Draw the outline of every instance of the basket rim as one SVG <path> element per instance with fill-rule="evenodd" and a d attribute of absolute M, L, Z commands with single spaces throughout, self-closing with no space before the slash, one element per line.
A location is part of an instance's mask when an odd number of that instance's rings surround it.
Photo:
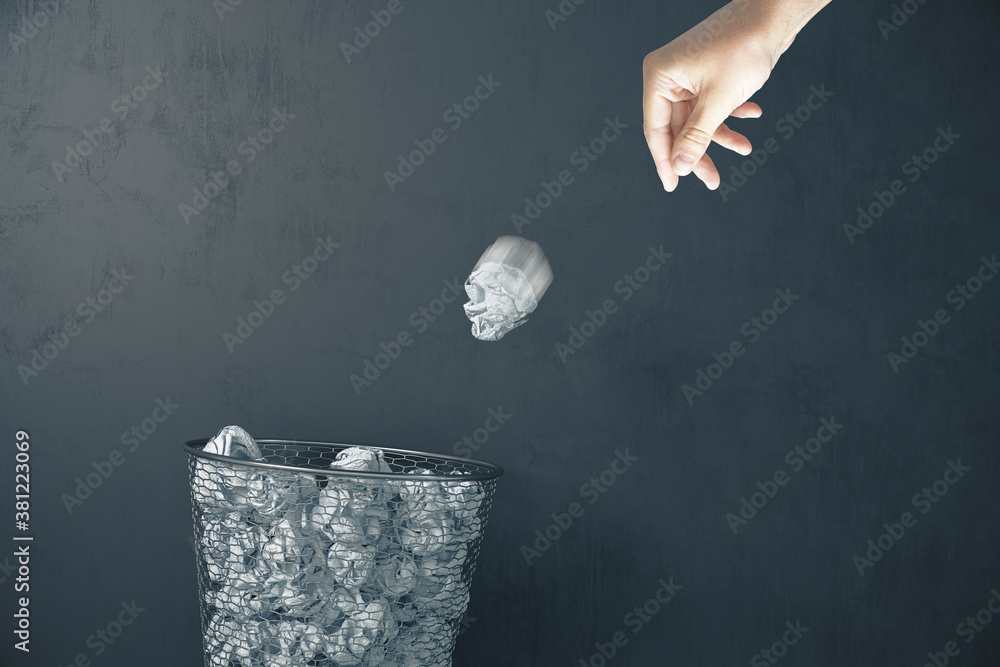
<path fill-rule="evenodd" d="M 436 453 L 359 444 L 353 444 L 291 439 L 255 438 L 255 442 L 266 445 L 319 445 L 329 447 L 357 447 L 380 450 L 384 452 L 403 455 L 412 454 L 452 461 L 473 464 L 485 469 L 485 472 L 459 475 L 440 475 L 436 474 L 416 476 L 397 472 L 385 473 L 345 470 L 333 468 L 311 468 L 242 459 L 206 452 L 202 449 L 212 438 L 200 438 L 184 442 L 183 449 L 191 456 L 216 461 L 221 463 L 236 464 L 264 469 L 326 475 L 326 476 L 389 480 L 426 481 L 485 481 L 500 478 L 504 473 L 503 468 L 498 465 L 474 459 Z"/>

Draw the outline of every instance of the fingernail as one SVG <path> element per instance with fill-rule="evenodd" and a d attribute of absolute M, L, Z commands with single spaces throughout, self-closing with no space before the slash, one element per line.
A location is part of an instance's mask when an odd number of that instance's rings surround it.
<path fill-rule="evenodd" d="M 694 165 L 694 161 L 692 157 L 686 154 L 678 154 L 674 159 L 674 163 L 675 171 L 677 171 L 678 175 L 685 175 L 690 172 Z"/>

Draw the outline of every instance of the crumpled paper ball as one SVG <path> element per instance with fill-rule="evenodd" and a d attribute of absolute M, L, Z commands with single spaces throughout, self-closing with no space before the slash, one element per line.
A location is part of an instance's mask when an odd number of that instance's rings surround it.
<path fill-rule="evenodd" d="M 336 469 L 370 472 L 388 473 L 392 472 L 391 468 L 384 459 L 383 453 L 380 449 L 361 447 L 350 447 L 339 452 L 330 467 Z"/>
<path fill-rule="evenodd" d="M 527 315 L 533 312 L 553 279 L 552 269 L 538 244 L 516 236 L 502 236 L 488 248 L 480 258 L 464 286 L 470 301 L 464 304 L 465 313 L 472 322 L 472 333 L 478 340 L 497 341 L 511 330 L 525 323 Z"/>
<path fill-rule="evenodd" d="M 239 495 L 245 504 L 253 508 L 260 514 L 273 517 L 285 517 L 289 511 L 296 511 L 301 504 L 319 495 L 319 491 L 314 476 L 301 473 L 281 471 L 276 471 L 250 475 L 244 489 L 239 489 Z"/>
<path fill-rule="evenodd" d="M 231 667 L 234 661 L 242 667 L 252 667 L 256 664 L 253 659 L 256 651 L 253 647 L 261 645 L 263 638 L 259 626 L 252 624 L 243 625 L 231 615 L 220 612 L 213 616 L 206 632 L 206 645 L 211 656 L 212 667 Z"/>
<path fill-rule="evenodd" d="M 203 451 L 209 453 L 247 460 L 263 460 L 262 454 L 256 442 L 247 431 L 238 426 L 231 425 L 222 428 L 216 436 L 206 444 Z"/>

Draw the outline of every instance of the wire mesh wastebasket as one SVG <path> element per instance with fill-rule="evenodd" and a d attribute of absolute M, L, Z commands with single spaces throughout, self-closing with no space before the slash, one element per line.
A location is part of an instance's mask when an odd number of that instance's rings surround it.
<path fill-rule="evenodd" d="M 189 461 L 202 626 L 206 667 L 329 667 L 351 665 L 394 667 L 448 667 L 469 597 L 469 589 L 496 482 L 503 472 L 498 466 L 468 459 L 379 447 L 391 472 L 377 473 L 330 468 L 339 453 L 355 445 L 281 440 L 257 440 L 264 461 L 241 460 L 202 451 L 208 440 L 193 440 L 184 445 Z"/>

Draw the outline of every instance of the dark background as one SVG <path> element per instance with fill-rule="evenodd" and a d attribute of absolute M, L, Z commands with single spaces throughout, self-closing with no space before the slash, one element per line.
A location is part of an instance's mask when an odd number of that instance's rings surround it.
<path fill-rule="evenodd" d="M 774 135 L 781 147 L 727 202 L 688 176 L 673 195 L 662 192 L 641 132 L 641 59 L 715 10 L 716 3 L 586 2 L 553 32 L 544 14 L 552 2 L 412 2 L 348 65 L 338 47 L 383 4 L 246 0 L 220 19 L 209 0 L 71 2 L 15 52 L 5 37 L 0 72 L 0 276 L 0 421 L 5 441 L 0 520 L 12 536 L 14 433 L 26 428 L 32 443 L 32 653 L 12 649 L 13 574 L 2 583 L 2 665 L 68 665 L 79 652 L 103 666 L 198 665 L 201 648 L 184 442 L 238 423 L 259 437 L 318 439 L 447 452 L 498 406 L 513 416 L 476 454 L 507 469 L 495 499 L 455 665 L 577 665 L 621 629 L 630 638 L 609 665 L 746 665 L 797 619 L 810 630 L 781 662 L 802 665 L 921 665 L 950 640 L 962 648 L 955 665 L 995 665 L 1000 658 L 1000 628 L 995 620 L 968 645 L 955 629 L 1000 587 L 997 428 L 1000 281 L 990 282 L 958 313 L 944 297 L 1000 248 L 996 219 L 997 4 L 927 2 L 886 40 L 876 24 L 894 11 L 890 2 L 834 1 L 801 33 L 757 96 L 765 117 L 733 124 L 757 144 Z M 358 396 L 348 379 L 402 330 L 415 334 L 409 315 L 439 295 L 445 279 L 463 278 L 495 237 L 516 232 L 509 217 L 569 164 L 569 155 L 617 115 L 630 127 L 522 234 L 542 244 L 556 279 L 528 324 L 496 343 L 477 342 L 456 302 Z M 503 85 L 403 184 L 390 194 L 382 174 L 442 123 L 441 114 L 490 74 Z M 735 536 L 724 518 L 785 464 L 785 453 L 814 435 L 823 416 L 845 428 Z M 802 297 L 692 406 L 680 391 L 766 307 L 780 287 Z M 37 376 L 23 383 L 17 368 L 106 286 L 113 268 L 136 278 Z M 181 407 L 70 515 L 61 500 L 166 397 Z M 952 320 L 896 374 L 885 357 L 938 308 L 949 308 Z M 529 567 L 519 550 L 573 501 L 583 501 L 586 514 Z M 177 207 L 234 157 L 245 170 L 188 225 Z M 231 355 L 221 337 L 276 287 L 289 299 Z M 851 559 L 908 509 L 917 525 L 861 577 Z M 564 365 L 553 347 L 608 297 L 620 308 Z M 842 227 L 899 177 L 908 191 L 851 245 Z M 592 506 L 580 497 L 580 487 L 626 447 L 640 460 Z M 299 290 L 290 293 L 280 276 L 328 235 L 341 246 Z M 903 164 L 949 126 L 962 137 L 914 184 L 902 172 Z M 674 257 L 625 303 L 612 286 L 662 244 Z M 108 116 L 112 133 L 60 183 L 50 166 Z M 237 154 L 238 143 L 265 126 L 275 106 L 297 116 L 252 163 Z M 972 469 L 924 516 L 910 500 L 958 458 Z M 684 588 L 636 635 L 622 621 L 669 577 Z M 101 656 L 85 643 L 133 598 L 145 611 Z M 163 68 L 164 82 L 123 121 L 109 106 L 143 79 L 146 66 Z M 806 101 L 814 84 L 835 94 L 787 141 L 774 124 Z M 38 7 L 11 1 L 2 10 L 3 36 Z M 745 158 L 714 148 L 724 178 Z"/>

